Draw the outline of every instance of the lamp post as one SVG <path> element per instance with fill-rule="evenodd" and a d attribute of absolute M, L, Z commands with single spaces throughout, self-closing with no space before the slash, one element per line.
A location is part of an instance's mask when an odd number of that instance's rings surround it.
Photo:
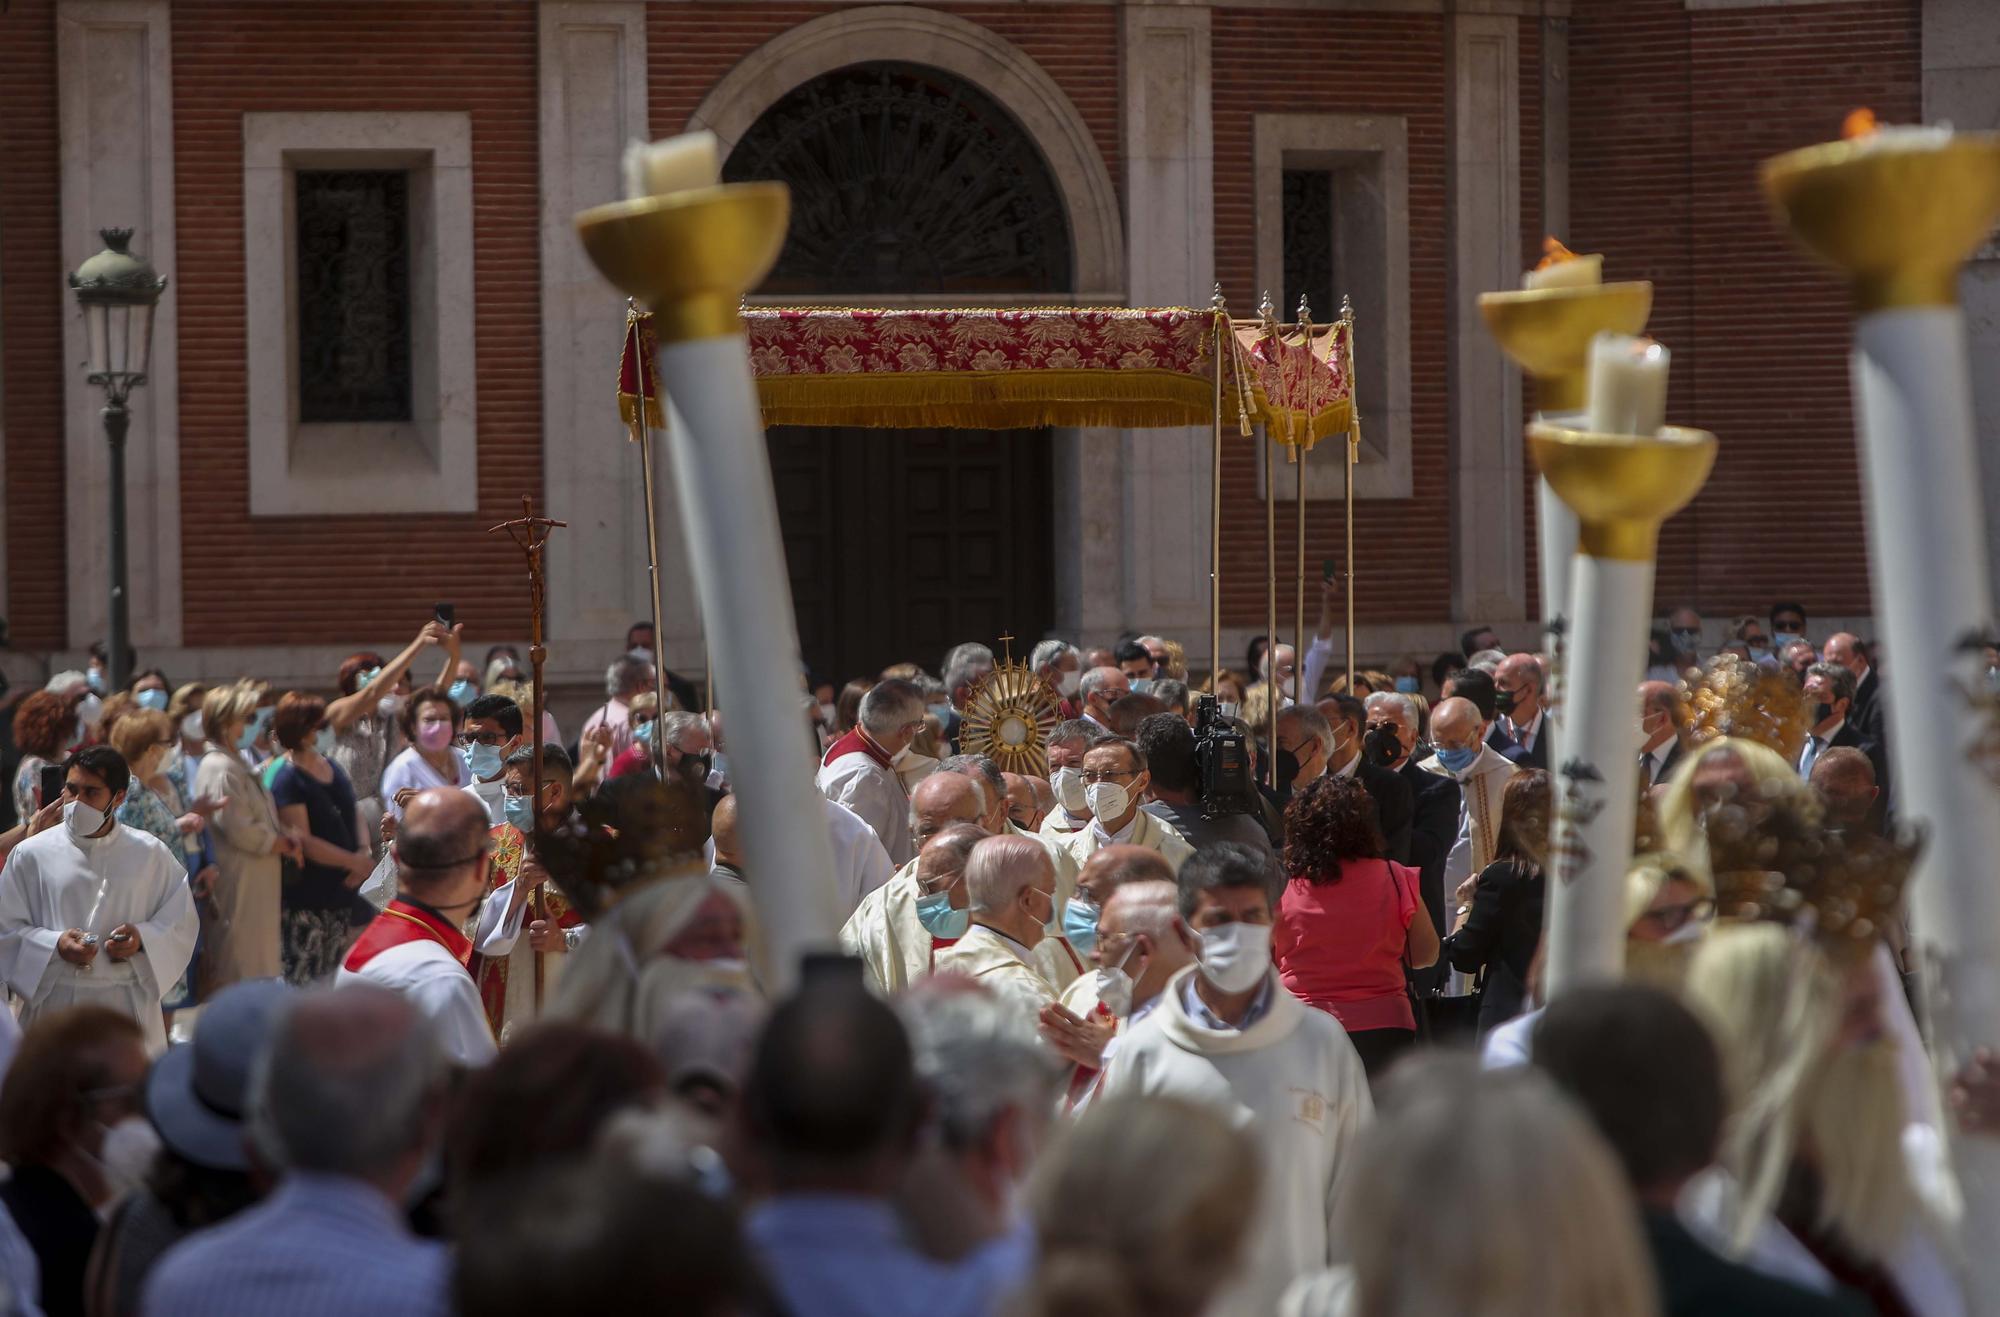
<path fill-rule="evenodd" d="M 99 231 L 106 249 L 85 261 L 68 279 L 85 317 L 89 354 L 88 382 L 104 389 L 105 403 L 101 413 L 110 450 L 110 608 L 106 642 L 109 688 L 121 690 L 130 678 L 126 528 L 125 443 L 130 419 L 127 401 L 131 389 L 145 382 L 151 347 L 153 314 L 166 282 L 150 265 L 127 249 L 133 230 L 112 228 Z"/>

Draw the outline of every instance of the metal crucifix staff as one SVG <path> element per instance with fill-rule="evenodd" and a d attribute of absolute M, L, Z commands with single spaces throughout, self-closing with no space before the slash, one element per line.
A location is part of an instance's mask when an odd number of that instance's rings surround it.
<path fill-rule="evenodd" d="M 546 584 L 542 556 L 551 530 L 567 526 L 564 522 L 534 515 L 531 495 L 522 495 L 523 516 L 489 528 L 488 533 L 504 531 L 526 557 L 530 587 L 532 700 L 533 708 L 528 718 L 531 726 L 530 799 L 531 823 L 538 827 L 541 804 L 543 739 L 541 714 L 543 706 L 545 652 L 543 630 Z M 544 991 L 544 953 L 534 952 L 534 998 L 537 1014 L 541 1009 Z M 543 894 L 539 886 L 532 891 L 532 917 L 536 920 L 547 919 Z"/>

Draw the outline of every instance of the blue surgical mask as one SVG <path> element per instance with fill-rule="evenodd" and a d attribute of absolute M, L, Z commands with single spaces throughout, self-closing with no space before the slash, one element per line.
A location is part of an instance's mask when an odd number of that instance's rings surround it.
<path fill-rule="evenodd" d="M 1420 683 L 1418 678 L 1414 676 L 1400 676 L 1395 679 L 1394 688 L 1398 693 L 1411 694 L 1419 693 Z"/>
<path fill-rule="evenodd" d="M 655 721 L 648 721 L 638 725 L 634 730 L 634 738 L 639 744 L 651 746 L 654 734 Z"/>
<path fill-rule="evenodd" d="M 953 715 L 953 710 L 949 703 L 927 705 L 927 711 L 938 719 L 941 726 L 949 726 Z"/>
<path fill-rule="evenodd" d="M 1773 659 L 1773 651 L 1767 648 L 1749 647 L 1751 661 L 1762 664 Z"/>
<path fill-rule="evenodd" d="M 106 680 L 104 672 L 99 669 L 91 669 L 86 676 L 87 684 L 91 690 L 101 695 L 106 692 Z"/>
<path fill-rule="evenodd" d="M 452 683 L 447 692 L 448 697 L 463 711 L 479 694 L 477 688 L 469 681 L 462 679 Z"/>
<path fill-rule="evenodd" d="M 499 776 L 503 766 L 500 754 L 496 747 L 476 742 L 465 747 L 463 753 L 470 771 L 477 780 L 485 781 Z"/>
<path fill-rule="evenodd" d="M 354 690 L 359 691 L 363 689 L 373 681 L 381 672 L 381 667 L 373 667 L 356 672 Z"/>
<path fill-rule="evenodd" d="M 1089 956 L 1096 943 L 1100 911 L 1098 906 L 1080 898 L 1074 898 L 1065 904 L 1062 911 L 1061 933 L 1080 954 Z"/>
<path fill-rule="evenodd" d="M 533 821 L 529 797 L 524 794 L 507 794 L 504 798 L 504 817 L 507 824 L 524 833 L 533 832 Z"/>
<path fill-rule="evenodd" d="M 1671 639 L 1677 650 L 1683 652 L 1693 652 L 1697 647 L 1700 637 L 1700 633 L 1698 629 L 1676 628 L 1671 632 Z"/>
<path fill-rule="evenodd" d="M 1778 652 L 1782 652 L 1784 648 L 1795 642 L 1801 641 L 1805 638 L 1798 633 L 1778 632 L 1773 635 L 1773 649 Z"/>
<path fill-rule="evenodd" d="M 955 939 L 964 935 L 969 927 L 969 909 L 957 910 L 951 908 L 948 890 L 919 896 L 916 904 L 918 920 L 934 938 Z"/>
<path fill-rule="evenodd" d="M 1156 682 L 1151 678 L 1139 678 L 1130 680 L 1130 691 L 1134 694 L 1150 694 Z"/>
<path fill-rule="evenodd" d="M 1440 748 L 1436 751 L 1439 762 L 1449 771 L 1455 774 L 1461 773 L 1473 765 L 1479 756 L 1479 750 L 1468 748 Z"/>
<path fill-rule="evenodd" d="M 1065 927 L 1067 903 L 1050 892 L 1051 914 L 1042 926 L 1045 936 L 1053 937 L 1062 935 Z"/>
<path fill-rule="evenodd" d="M 315 748 L 323 756 L 330 756 L 334 751 L 336 744 L 336 734 L 330 725 L 323 725 L 315 732 Z"/>
<path fill-rule="evenodd" d="M 244 726 L 237 739 L 237 749 L 249 749 L 268 727 L 275 710 L 275 706 L 264 706 Z"/>
<path fill-rule="evenodd" d="M 150 688 L 137 692 L 135 697 L 136 703 L 143 708 L 156 711 L 165 711 L 168 706 L 169 698 L 165 690 L 157 688 Z"/>

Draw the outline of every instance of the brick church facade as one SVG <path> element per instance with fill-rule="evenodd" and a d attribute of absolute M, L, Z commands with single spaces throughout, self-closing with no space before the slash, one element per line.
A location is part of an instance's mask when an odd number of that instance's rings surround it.
<path fill-rule="evenodd" d="M 785 299 L 852 303 L 1204 305 L 1217 282 L 1236 313 L 1305 294 L 1322 320 L 1348 295 L 1358 308 L 1365 436 L 1356 531 L 1362 654 L 1436 653 L 1464 623 L 1489 622 L 1526 641 L 1536 612 L 1532 477 L 1520 430 L 1532 400 L 1477 323 L 1476 293 L 1516 282 L 1548 231 L 1606 257 L 1607 276 L 1656 282 L 1652 330 L 1675 350 L 1670 420 L 1717 431 L 1723 452 L 1706 492 L 1665 531 L 1658 602 L 1695 601 L 1712 619 L 1796 597 L 1816 620 L 1866 619 L 1870 605 L 1845 362 L 1843 291 L 1791 251 L 1768 217 L 1754 179 L 1763 156 L 1833 135 L 1849 107 L 1992 127 L 2000 15 L 1973 0 L 1299 0 L 1277 5 L 1110 2 L 845 5 L 732 0 L 13 0 L 0 15 L 0 606 L 16 650 L 73 652 L 103 633 L 106 469 L 75 309 L 62 280 L 116 224 L 171 281 L 159 311 L 152 381 L 138 393 L 130 472 L 134 636 L 144 660 L 180 677 L 248 672 L 322 686 L 349 649 L 397 643 L 448 598 L 479 648 L 526 636 L 526 593 L 517 554 L 486 528 L 516 512 L 523 492 L 567 524 L 551 551 L 551 673 L 579 692 L 593 681 L 648 597 L 636 457 L 611 398 L 624 305 L 582 261 L 569 216 L 617 193 L 624 142 L 707 126 L 746 160 L 793 160 L 796 203 L 831 234 L 857 213 L 855 243 L 800 252 Z M 1084 430 L 1022 435 L 775 432 L 770 439 L 809 660 L 840 680 L 886 647 L 935 666 L 937 640 L 1056 632 L 1096 642 L 1131 627 L 1182 636 L 1205 663 L 1209 485 L 1206 431 Z M 1225 656 L 1264 625 L 1263 462 L 1254 441 L 1231 443 L 1223 477 Z M 955 232 L 950 188 L 901 166 L 857 126 L 902 123 L 961 144 L 1024 240 Z M 329 205 L 394 215 L 391 289 L 346 290 L 311 253 L 315 218 Z M 312 350 L 326 323 L 380 304 L 400 367 L 344 392 L 370 365 Z M 703 651 L 669 493 L 664 531 L 668 661 L 698 673 Z M 1342 552 L 1338 464 L 1319 454 L 1307 465 L 1309 573 Z M 1969 279 L 1977 354 L 1995 352 L 2000 263 L 1991 247 Z M 1280 617 L 1292 598 L 1293 475 L 1280 472 Z M 1982 424 L 1994 436 L 2000 396 L 1981 397 Z"/>

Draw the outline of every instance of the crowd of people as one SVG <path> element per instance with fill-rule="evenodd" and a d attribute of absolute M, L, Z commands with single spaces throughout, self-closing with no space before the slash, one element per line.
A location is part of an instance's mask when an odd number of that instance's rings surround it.
<path fill-rule="evenodd" d="M 1901 892 L 1913 855 L 1890 781 L 1875 648 L 1844 632 L 1816 639 L 1797 604 L 1713 630 L 1688 607 L 1666 615 L 1631 706 L 1643 804 L 1626 891 L 1626 981 L 1542 993 L 1561 692 L 1548 659 L 1474 627 L 1453 654 L 1336 674 L 1333 586 L 1307 644 L 1259 638 L 1240 671 L 1191 672 L 1181 644 L 1142 634 L 1096 650 L 1047 639 L 1027 659 L 1061 712 L 1038 757 L 997 762 L 960 732 L 995 655 L 979 642 L 839 686 L 805 676 L 791 693 L 822 807 L 790 826 L 827 829 L 839 942 L 795 968 L 769 964 L 757 910 L 786 892 L 747 860 L 724 728 L 677 675 L 662 684 L 643 623 L 607 670 L 605 700 L 567 743 L 508 645 L 467 661 L 462 629 L 433 619 L 397 655 L 353 654 L 319 691 L 170 681 L 150 668 L 113 691 L 102 652 L 13 704 L 12 808 L 0 876 L 0 1314 L 530 1314 L 642 1303 L 686 1314 L 1328 1317 L 1689 1317 L 1736 1313 L 1953 1317 L 1987 1310 L 1961 1287 L 1945 1130 L 2000 1133 L 2000 1066 L 1974 1056 L 1941 1102 L 1924 1055 Z M 1212 740 L 1219 731 L 1245 750 L 1249 779 L 1219 792 Z"/>

